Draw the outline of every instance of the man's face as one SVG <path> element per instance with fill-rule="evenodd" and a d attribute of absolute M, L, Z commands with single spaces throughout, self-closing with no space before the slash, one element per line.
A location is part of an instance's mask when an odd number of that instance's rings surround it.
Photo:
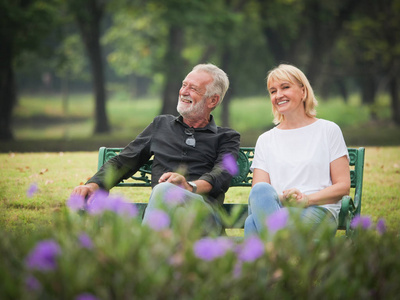
<path fill-rule="evenodd" d="M 200 71 L 196 71 L 188 74 L 182 83 L 182 86 L 179 92 L 179 95 L 177 109 L 180 114 L 184 117 L 188 118 L 201 117 L 210 113 L 210 111 L 207 111 L 205 95 L 207 91 L 207 85 L 211 83 L 214 79 L 208 73 Z"/>

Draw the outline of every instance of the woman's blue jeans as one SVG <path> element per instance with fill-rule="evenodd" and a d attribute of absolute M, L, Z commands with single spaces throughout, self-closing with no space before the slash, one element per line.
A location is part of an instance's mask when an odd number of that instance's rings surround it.
<path fill-rule="evenodd" d="M 254 185 L 251 190 L 249 197 L 248 216 L 245 221 L 244 232 L 245 238 L 255 234 L 259 234 L 262 229 L 266 227 L 266 220 L 268 217 L 284 207 L 281 202 L 277 193 L 273 187 L 269 184 L 264 182 L 261 182 Z M 295 214 L 299 214 L 302 223 L 310 225 L 310 229 L 316 229 L 321 222 L 326 222 L 334 228 L 334 232 L 335 234 L 337 225 L 334 216 L 326 209 L 319 206 L 310 206 L 305 208 L 293 207 L 284 208 L 289 210 L 290 215 Z"/>

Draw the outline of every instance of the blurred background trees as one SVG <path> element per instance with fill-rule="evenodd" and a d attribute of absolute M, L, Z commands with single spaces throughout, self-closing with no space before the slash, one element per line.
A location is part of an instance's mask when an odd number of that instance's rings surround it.
<path fill-rule="evenodd" d="M 280 63 L 292 63 L 305 72 L 319 96 L 326 98 L 333 95 L 340 95 L 346 102 L 350 93 L 361 93 L 363 102 L 369 105 L 371 118 L 374 119 L 374 104 L 377 93 L 387 92 L 390 96 L 393 122 L 400 126 L 399 80 L 400 56 L 400 0 L 325 0 L 112 0 L 18 0 L 12 1 L 0 0 L 0 47 L 1 51 L 0 76 L 0 140 L 13 138 L 11 124 L 12 107 L 17 101 L 17 92 L 42 92 L 63 93 L 64 110 L 68 111 L 68 98 L 71 91 L 93 91 L 95 104 L 95 133 L 109 132 L 106 106 L 107 94 L 120 90 L 127 91 L 131 98 L 153 95 L 162 99 L 161 113 L 176 114 L 176 103 L 182 79 L 195 64 L 211 62 L 219 66 L 227 72 L 230 78 L 231 86 L 222 105 L 222 125 L 230 126 L 229 105 L 231 98 L 266 94 L 264 79 L 268 70 Z"/>

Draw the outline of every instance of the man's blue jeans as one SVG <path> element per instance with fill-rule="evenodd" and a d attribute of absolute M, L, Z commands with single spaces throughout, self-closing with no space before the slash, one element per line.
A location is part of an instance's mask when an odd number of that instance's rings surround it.
<path fill-rule="evenodd" d="M 255 234 L 259 234 L 262 229 L 266 227 L 266 218 L 284 207 L 281 202 L 277 193 L 273 187 L 269 184 L 264 182 L 261 182 L 254 185 L 251 190 L 249 197 L 248 216 L 245 222 L 244 231 L 245 238 Z M 334 217 L 327 209 L 317 206 L 310 206 L 305 208 L 293 207 L 285 208 L 289 211 L 290 215 L 299 213 L 301 222 L 305 224 L 311 225 L 310 228 L 315 229 L 323 222 L 327 222 L 333 229 L 335 234 L 337 225 Z"/>
<path fill-rule="evenodd" d="M 151 211 L 161 209 L 169 213 L 178 207 L 182 208 L 183 207 L 192 201 L 197 201 L 206 208 L 210 212 L 211 218 L 215 223 L 213 228 L 220 231 L 222 227 L 216 216 L 216 214 L 211 205 L 207 203 L 201 195 L 193 193 L 177 186 L 171 183 L 164 182 L 156 185 L 153 189 L 149 199 L 147 207 L 144 214 L 142 223 L 145 224 L 148 222 L 148 217 Z M 168 205 L 167 201 L 174 202 Z M 172 199 L 174 195 L 177 199 Z"/>

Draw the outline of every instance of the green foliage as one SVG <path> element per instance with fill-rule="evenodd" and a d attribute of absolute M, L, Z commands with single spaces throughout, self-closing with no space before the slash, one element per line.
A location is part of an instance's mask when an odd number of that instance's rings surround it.
<path fill-rule="evenodd" d="M 4 259 L 0 261 L 0 293 L 7 299 L 52 299 L 61 297 L 72 299 L 84 295 L 90 295 L 100 299 L 160 299 L 255 299 L 345 299 L 395 299 L 400 291 L 400 263 L 397 257 L 400 250 L 400 240 L 398 235 L 391 232 L 375 231 L 375 225 L 368 228 L 358 227 L 358 233 L 351 239 L 330 237 L 329 230 L 322 225 L 316 236 L 299 224 L 279 230 L 273 235 L 266 228 L 260 239 L 234 240 L 224 237 L 204 237 L 201 229 L 204 221 L 202 213 L 189 206 L 180 217 L 178 226 L 153 229 L 151 224 L 142 226 L 139 219 L 123 217 L 111 212 L 106 212 L 96 216 L 65 211 L 58 217 L 55 229 L 51 229 L 27 236 L 18 236 L 2 230 L 1 254 Z M 50 263 L 48 270 L 39 270 L 43 262 L 39 255 L 33 256 L 35 247 L 46 240 L 56 244 L 56 249 L 44 249 Z"/>
<path fill-rule="evenodd" d="M 160 22 L 160 14 L 152 9 L 147 10 L 143 8 L 126 9 L 115 12 L 113 19 L 114 24 L 106 33 L 102 41 L 106 45 L 113 45 L 113 50 L 108 56 L 108 61 L 111 67 L 115 69 L 117 74 L 124 76 L 134 73 L 144 76 L 152 77 L 157 70 L 157 65 L 165 52 L 164 39 L 166 32 L 165 24 Z"/>
<path fill-rule="evenodd" d="M 71 78 L 89 81 L 89 75 L 87 71 L 88 63 L 84 53 L 83 45 L 80 38 L 77 34 L 73 34 L 66 37 L 61 44 L 57 50 L 55 66 L 56 74 L 61 78 Z"/>
<path fill-rule="evenodd" d="M 58 0 L 44 1 L 40 0 L 28 1 L 8 1 L 2 0 L 0 3 L 1 18 L 0 19 L 1 35 L 3 39 L 5 35 L 10 34 L 9 38 L 13 39 L 12 43 L 14 54 L 17 54 L 24 50 L 32 50 L 38 47 L 42 38 L 51 31 L 51 25 L 56 23 L 55 14 Z"/>

